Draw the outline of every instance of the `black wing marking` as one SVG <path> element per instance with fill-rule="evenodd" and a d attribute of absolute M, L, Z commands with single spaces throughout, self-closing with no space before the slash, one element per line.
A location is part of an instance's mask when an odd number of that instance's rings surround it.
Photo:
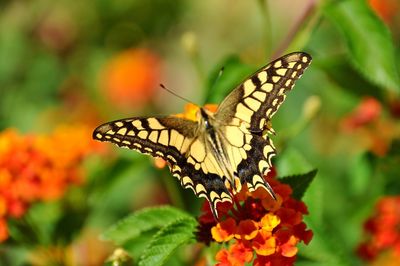
<path fill-rule="evenodd" d="M 241 180 L 242 184 L 246 183 L 250 193 L 260 187 L 262 187 L 268 191 L 274 199 L 276 198 L 275 194 L 269 184 L 265 180 L 263 176 L 269 172 L 272 165 L 271 160 L 275 153 L 275 149 L 272 142 L 269 137 L 265 138 L 254 134 L 250 142 L 251 149 L 246 152 L 246 158 L 240 162 L 237 168 L 237 174 Z"/>
<path fill-rule="evenodd" d="M 250 130 L 254 132 L 261 132 L 268 128 L 270 119 L 275 113 L 286 97 L 286 93 L 292 89 L 296 80 L 300 78 L 305 69 L 308 67 L 312 60 L 310 55 L 300 52 L 296 52 L 284 56 L 275 60 L 258 71 L 247 79 L 231 92 L 220 105 L 216 114 L 216 118 L 222 124 L 238 125 L 245 123 Z"/>
<path fill-rule="evenodd" d="M 285 99 L 286 93 L 292 89 L 295 81 L 299 78 L 311 62 L 311 56 L 305 53 L 291 53 L 275 60 L 252 75 L 228 95 L 220 105 L 215 117 L 221 125 L 220 129 L 228 143 L 227 148 L 232 155 L 230 156 L 231 164 L 236 166 L 237 174 L 242 184 L 246 183 L 250 191 L 253 191 L 259 187 L 264 187 L 274 198 L 275 195 L 268 183 L 264 180 L 263 176 L 269 171 L 272 165 L 270 160 L 275 154 L 275 149 L 272 142 L 264 132 L 273 130 L 270 126 L 270 120 Z"/>
<path fill-rule="evenodd" d="M 197 123 L 192 121 L 175 117 L 138 117 L 136 118 L 122 119 L 106 123 L 97 127 L 93 133 L 93 138 L 97 140 L 111 142 L 119 146 L 139 151 L 140 153 L 150 154 L 155 157 L 160 157 L 173 164 L 174 160 L 173 155 L 169 154 L 169 149 L 176 146 L 180 153 L 184 154 L 188 149 L 192 140 L 196 137 Z"/>
<path fill-rule="evenodd" d="M 211 164 L 211 160 L 215 161 L 213 155 L 207 153 L 207 149 L 202 136 L 198 136 L 198 123 L 190 120 L 170 116 L 166 117 L 132 118 L 113 121 L 102 125 L 95 129 L 93 133 L 93 138 L 97 140 L 111 142 L 121 147 L 124 147 L 165 159 L 168 163 L 172 174 L 177 177 L 184 188 L 191 188 L 197 196 L 206 198 L 210 203 L 215 217 L 217 217 L 216 205 L 219 202 L 227 201 L 232 202 L 231 196 L 224 183 L 225 177 L 221 175 L 222 171 L 216 163 Z M 203 153 L 204 158 L 199 160 L 198 152 Z M 214 171 L 207 171 L 203 168 L 210 169 Z"/>
<path fill-rule="evenodd" d="M 291 90 L 295 82 L 311 62 L 311 57 L 305 53 L 293 53 L 282 57 L 265 66 L 232 91 L 220 105 L 215 117 L 217 130 L 225 138 L 227 151 L 233 164 L 235 173 L 240 179 L 242 184 L 247 183 L 250 192 L 262 186 L 274 196 L 272 189 L 262 177 L 271 168 L 271 159 L 275 154 L 275 149 L 267 135 L 263 136 L 264 130 L 272 130 L 269 125 L 270 120 L 286 97 L 287 91 Z M 219 164 L 215 162 L 215 155 L 208 151 L 204 133 L 196 122 L 176 117 L 151 117 L 149 118 L 133 118 L 114 121 L 100 126 L 93 132 L 93 138 L 102 141 L 106 141 L 141 152 L 164 158 L 169 164 L 170 169 L 174 176 L 178 177 L 183 187 L 192 189 L 198 197 L 204 197 L 209 201 L 215 217 L 217 217 L 216 206 L 218 202 L 226 201 L 233 202 L 226 185 L 227 181 Z M 236 137 L 228 132 L 235 131 L 235 127 L 240 128 L 240 135 Z"/>
<path fill-rule="evenodd" d="M 272 165 L 271 160 L 275 154 L 275 150 L 272 141 L 269 137 L 255 134 L 248 130 L 244 125 L 238 126 L 221 126 L 218 131 L 223 141 L 227 156 L 234 171 L 234 175 L 239 178 L 241 186 L 242 185 L 246 183 L 250 192 L 262 186 L 269 191 L 272 196 L 275 197 L 274 193 L 268 184 L 264 181 L 263 176 L 268 172 Z M 242 186 L 238 187 L 234 187 L 234 193 L 239 192 Z"/>

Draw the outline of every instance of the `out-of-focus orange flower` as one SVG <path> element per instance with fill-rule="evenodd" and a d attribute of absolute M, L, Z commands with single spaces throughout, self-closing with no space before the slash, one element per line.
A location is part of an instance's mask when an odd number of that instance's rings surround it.
<path fill-rule="evenodd" d="M 112 250 L 111 244 L 104 241 L 99 240 L 98 236 L 100 231 L 92 228 L 91 229 L 83 231 L 78 238 L 69 245 L 65 246 L 61 245 L 55 246 L 52 245 L 48 246 L 39 246 L 35 249 L 31 249 L 27 257 L 30 265 L 44 266 L 47 265 L 62 265 L 66 266 L 85 265 L 102 265 L 109 255 Z"/>
<path fill-rule="evenodd" d="M 386 262 L 387 263 L 379 265 L 394 265 L 393 262 L 400 261 L 400 196 L 387 196 L 379 200 L 375 208 L 375 213 L 365 222 L 364 227 L 365 240 L 358 246 L 357 253 L 364 260 L 372 262 L 379 260 L 380 262 L 383 257 Z M 388 261 L 387 258 L 393 258 Z M 389 264 L 391 260 L 392 264 Z"/>
<path fill-rule="evenodd" d="M 0 218 L 0 242 L 2 242 L 7 239 L 9 235 L 8 234 L 8 229 L 6 220 L 4 218 Z"/>
<path fill-rule="evenodd" d="M 183 113 L 175 114 L 174 116 L 181 118 L 187 119 L 188 120 L 197 121 L 197 113 L 200 109 L 201 108 L 197 105 L 192 103 L 187 103 L 184 108 L 184 112 Z"/>
<path fill-rule="evenodd" d="M 345 134 L 354 135 L 355 144 L 359 144 L 360 147 L 371 151 L 375 154 L 381 156 L 385 155 L 388 150 L 393 139 L 397 137 L 400 133 L 400 128 L 398 123 L 382 115 L 382 105 L 375 99 L 371 97 L 367 97 L 363 99 L 353 112 L 343 118 L 341 122 L 341 129 Z"/>
<path fill-rule="evenodd" d="M 375 98 L 369 97 L 364 98 L 353 112 L 345 117 L 342 122 L 342 125 L 345 130 L 352 130 L 368 124 L 378 119 L 381 113 L 382 108 L 380 103 Z"/>
<path fill-rule="evenodd" d="M 200 258 L 195 262 L 194 266 L 207 266 L 208 264 L 207 265 L 207 261 L 206 257 L 202 257 Z"/>
<path fill-rule="evenodd" d="M 199 218 L 199 228 L 198 239 L 207 243 L 211 241 L 230 243 L 230 249 L 222 249 L 216 254 L 217 265 L 242 265 L 249 263 L 253 260 L 253 265 L 293 265 L 298 251 L 297 247 L 298 243 L 303 242 L 307 244 L 311 241 L 313 234 L 311 230 L 307 230 L 305 223 L 303 221 L 303 215 L 308 214 L 307 207 L 303 202 L 291 198 L 292 190 L 288 185 L 281 183 L 274 178 L 276 172 L 272 170 L 266 179 L 277 195 L 278 200 L 273 200 L 269 194 L 260 189 L 250 193 L 245 185 L 242 191 L 234 196 L 235 206 L 230 205 L 230 209 L 222 205 L 217 205 L 218 211 L 221 217 L 226 217 L 217 223 L 213 218 L 206 201 L 203 207 L 204 212 Z M 203 231 L 209 228 L 209 240 L 207 240 L 205 232 Z"/>
<path fill-rule="evenodd" d="M 198 121 L 198 112 L 200 109 L 201 108 L 197 105 L 192 103 L 187 103 L 184 108 L 184 112 L 179 114 L 175 114 L 174 116 L 194 121 Z M 203 106 L 203 108 L 213 113 L 214 113 L 217 111 L 218 105 L 214 104 L 207 104 Z"/>
<path fill-rule="evenodd" d="M 106 95 L 115 106 L 123 109 L 130 108 L 130 109 L 142 106 L 151 100 L 159 83 L 160 71 L 160 59 L 155 53 L 147 49 L 141 48 L 137 48 L 124 51 L 112 58 L 106 65 L 102 74 L 102 82 Z"/>
<path fill-rule="evenodd" d="M 400 8 L 400 2 L 397 0 L 369 0 L 369 3 L 371 7 L 375 12 L 384 22 L 389 23 L 391 22 L 398 12 Z"/>
<path fill-rule="evenodd" d="M 90 139 L 91 133 L 91 128 L 86 126 L 60 126 L 50 135 L 21 135 L 16 131 L 11 128 L 0 133 L 0 219 L 6 219 L 10 217 L 18 218 L 24 215 L 29 205 L 37 201 L 41 201 L 54 200 L 60 198 L 71 184 L 80 184 L 83 180 L 83 174 L 82 170 L 79 166 L 85 157 L 101 146 Z M 5 235 L 7 225 L 5 221 L 0 224 L 0 235 Z"/>

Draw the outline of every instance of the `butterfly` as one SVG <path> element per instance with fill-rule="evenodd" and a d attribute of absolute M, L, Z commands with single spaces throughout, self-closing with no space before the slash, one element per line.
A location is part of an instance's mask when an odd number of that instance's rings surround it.
<path fill-rule="evenodd" d="M 286 93 L 292 89 L 295 81 L 299 79 L 312 60 L 311 56 L 303 52 L 294 52 L 278 58 L 260 69 L 235 88 L 222 102 L 214 113 L 200 106 L 196 114 L 196 121 L 173 115 L 167 116 L 141 117 L 135 117 L 108 122 L 96 128 L 93 133 L 93 138 L 97 140 L 111 142 L 119 146 L 124 147 L 157 157 L 163 158 L 167 163 L 172 174 L 177 177 L 183 187 L 192 189 L 197 196 L 207 198 L 215 218 L 218 219 L 217 206 L 219 202 L 232 202 L 233 196 L 241 190 L 242 186 L 247 185 L 250 192 L 262 187 L 275 199 L 275 194 L 270 185 L 262 177 L 269 172 L 272 165 L 271 160 L 276 152 L 275 148 L 269 135 L 274 132 L 271 125 L 271 118 L 276 112 L 286 97 Z"/>

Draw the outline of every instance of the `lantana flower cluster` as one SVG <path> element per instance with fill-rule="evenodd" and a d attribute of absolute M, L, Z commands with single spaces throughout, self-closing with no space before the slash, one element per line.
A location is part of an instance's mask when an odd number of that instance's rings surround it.
<path fill-rule="evenodd" d="M 245 186 L 241 192 L 234 196 L 234 205 L 223 203 L 217 206 L 221 218 L 221 222 L 215 222 L 207 202 L 203 207 L 204 214 L 199 217 L 199 228 L 198 239 L 208 244 L 212 241 L 225 244 L 229 247 L 220 249 L 216 255 L 217 265 L 222 266 L 253 264 L 258 266 L 265 265 L 293 265 L 298 251 L 297 245 L 301 242 L 308 244 L 311 240 L 313 235 L 312 231 L 307 229 L 306 225 L 303 221 L 303 215 L 309 214 L 306 205 L 302 202 L 291 197 L 292 191 L 290 186 L 282 183 L 274 178 L 276 172 L 272 171 L 266 178 L 276 194 L 277 200 L 273 199 L 265 189 L 258 189 L 251 194 Z"/>
<path fill-rule="evenodd" d="M 295 262 L 298 250 L 297 245 L 301 242 L 307 244 L 311 241 L 313 234 L 303 221 L 303 215 L 309 214 L 306 205 L 301 201 L 292 198 L 292 190 L 290 186 L 282 183 L 276 179 L 275 167 L 264 177 L 276 194 L 276 200 L 263 188 L 250 192 L 245 184 L 241 191 L 233 196 L 233 203 L 223 202 L 216 205 L 220 221 L 216 221 L 207 201 L 204 202 L 202 209 L 203 213 L 198 219 L 199 223 L 197 234 L 197 240 L 208 245 L 213 241 L 229 247 L 220 249 L 217 253 L 215 258 L 218 266 L 239 266 L 251 263 L 256 266 L 269 265 L 290 266 Z M 175 115 L 175 116 L 195 121 L 199 107 L 193 104 L 187 104 L 183 113 Z M 210 112 L 216 112 L 218 106 L 213 104 L 203 106 Z M 156 165 L 161 168 L 165 166 L 165 161 L 156 159 Z"/>
<path fill-rule="evenodd" d="M 400 262 L 400 196 L 388 196 L 381 199 L 376 203 L 375 212 L 364 224 L 364 236 L 365 240 L 358 246 L 357 253 L 363 259 L 367 261 L 373 262 L 378 260 L 382 262 L 388 260 L 395 262 L 395 261 Z M 389 265 L 388 263 L 383 265 Z"/>
<path fill-rule="evenodd" d="M 85 126 L 60 126 L 51 135 L 23 135 L 12 129 L 8 129 L 0 133 L 0 243 L 8 238 L 8 232 L 7 219 L 12 218 L 20 218 L 24 215 L 31 204 L 38 201 L 48 201 L 57 199 L 61 197 L 69 186 L 73 184 L 81 184 L 83 180 L 83 171 L 80 166 L 83 159 L 90 153 L 100 148 L 99 144 L 93 142 L 90 138 L 91 129 Z"/>

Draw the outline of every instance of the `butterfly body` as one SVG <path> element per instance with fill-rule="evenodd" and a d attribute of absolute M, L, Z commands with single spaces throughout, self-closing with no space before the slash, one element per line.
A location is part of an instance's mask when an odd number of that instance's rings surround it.
<path fill-rule="evenodd" d="M 230 93 L 220 105 L 215 113 L 199 106 L 194 120 L 184 118 L 176 116 L 152 117 L 138 117 L 118 120 L 106 123 L 98 127 L 93 134 L 94 139 L 106 141 L 166 160 L 173 175 L 177 177 L 183 187 L 192 189 L 197 196 L 206 198 L 210 203 L 213 214 L 217 217 L 216 207 L 218 202 L 232 202 L 232 196 L 240 191 L 243 185 L 247 185 L 249 191 L 253 191 L 260 187 L 265 189 L 275 198 L 274 192 L 263 177 L 270 169 L 272 165 L 271 160 L 276 152 L 268 133 L 273 133 L 270 120 L 286 97 L 286 92 L 293 87 L 294 81 L 298 79 L 311 61 L 311 57 L 305 53 L 292 53 L 278 59 L 264 67 L 247 79 Z"/>

